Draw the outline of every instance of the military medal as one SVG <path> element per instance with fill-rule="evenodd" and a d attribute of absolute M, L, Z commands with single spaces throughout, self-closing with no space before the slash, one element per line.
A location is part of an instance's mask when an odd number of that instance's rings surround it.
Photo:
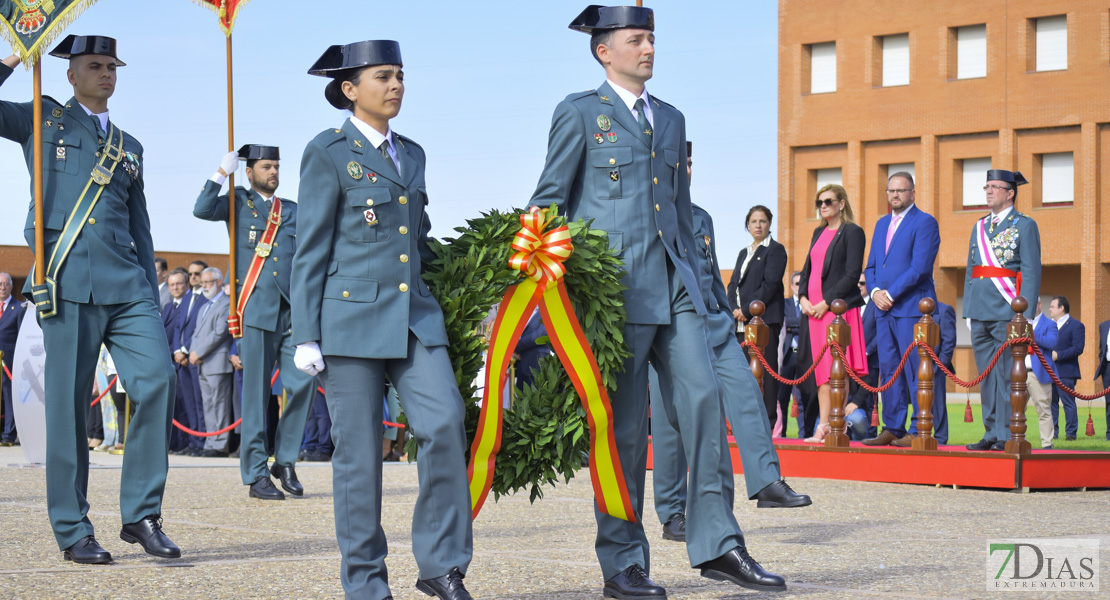
<path fill-rule="evenodd" d="M 62 146 L 58 146 L 56 150 L 56 160 L 63 163 L 66 159 L 66 147 Z"/>
<path fill-rule="evenodd" d="M 361 165 L 354 161 L 350 161 L 347 166 L 347 171 L 350 176 L 354 179 L 361 179 L 363 172 Z"/>
<path fill-rule="evenodd" d="M 51 113 L 51 115 L 55 118 L 61 118 L 64 114 L 62 109 L 60 108 L 54 108 Z"/>
<path fill-rule="evenodd" d="M 256 230 L 250 230 L 248 238 L 248 245 L 252 246 L 256 244 L 258 231 Z"/>
<path fill-rule="evenodd" d="M 606 115 L 602 114 L 597 117 L 597 124 L 601 131 L 605 132 L 610 130 L 611 126 L 610 119 Z"/>
<path fill-rule="evenodd" d="M 64 124 L 60 122 L 57 125 L 58 130 L 60 131 L 64 131 Z"/>
<path fill-rule="evenodd" d="M 98 185 L 104 186 L 110 182 L 112 175 L 111 171 L 110 171 L 102 165 L 98 164 L 93 168 L 91 175 L 92 180 Z"/>
<path fill-rule="evenodd" d="M 619 170 L 611 170 L 609 173 L 610 179 L 615 182 L 619 181 L 620 176 L 619 174 Z"/>
<path fill-rule="evenodd" d="M 617 136 L 616 132 L 608 132 L 607 137 L 609 142 L 614 143 L 617 141 Z"/>
<path fill-rule="evenodd" d="M 373 172 L 369 173 L 368 173 L 367 177 L 371 183 L 376 183 L 378 178 L 377 179 L 377 174 Z"/>
<path fill-rule="evenodd" d="M 594 135 L 595 141 L 599 144 L 605 143 L 604 142 L 604 135 L 600 133 L 595 133 Z"/>
<path fill-rule="evenodd" d="M 365 219 L 368 226 L 373 226 L 377 224 L 378 220 L 376 214 L 372 208 L 367 209 L 362 213 Z"/>

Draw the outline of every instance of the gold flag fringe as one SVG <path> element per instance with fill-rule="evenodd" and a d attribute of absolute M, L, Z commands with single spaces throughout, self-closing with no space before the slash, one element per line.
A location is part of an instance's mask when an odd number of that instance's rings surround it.
<path fill-rule="evenodd" d="M 227 26 L 223 25 L 226 17 L 226 0 L 220 0 L 220 5 L 217 7 L 214 3 L 203 0 L 189 0 L 193 3 L 206 8 L 216 13 L 221 27 L 226 36 L 230 37 L 240 10 L 250 1 L 248 0 L 241 0 L 235 7 Z"/>
<path fill-rule="evenodd" d="M 22 41 L 10 22 L 5 19 L 0 19 L 0 34 L 12 47 L 19 56 L 21 61 L 27 70 L 31 70 L 33 66 L 41 58 L 44 49 L 52 43 L 62 31 L 81 15 L 85 10 L 95 4 L 98 0 L 77 0 L 71 4 L 47 26 L 46 30 L 29 49 L 24 47 Z"/>

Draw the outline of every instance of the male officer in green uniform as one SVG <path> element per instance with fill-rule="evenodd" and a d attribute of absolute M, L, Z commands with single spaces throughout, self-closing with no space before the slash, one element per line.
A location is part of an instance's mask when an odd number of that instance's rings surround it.
<path fill-rule="evenodd" d="M 67 75 L 75 96 L 63 104 L 43 96 L 43 218 L 47 284 L 25 288 L 36 303 L 48 358 L 46 375 L 47 507 L 54 534 L 65 558 L 80 563 L 110 563 L 112 556 L 97 543 L 88 513 L 88 449 L 84 432 L 86 413 L 101 345 L 107 346 L 134 406 L 123 464 L 120 504 L 123 541 L 138 543 L 151 555 L 168 558 L 180 557 L 180 549 L 161 531 L 161 506 L 168 467 L 168 440 L 173 408 L 175 379 L 158 310 L 158 285 L 143 181 L 142 146 L 108 119 L 107 102 L 115 90 L 116 68 L 125 64 L 117 58 L 115 40 L 105 36 L 68 36 L 49 54 L 70 60 Z M 33 179 L 33 103 L 0 102 L 0 136 L 21 144 Z M 34 205 L 26 219 L 25 238 L 34 250 Z M 19 57 L 11 56 L 0 66 L 0 82 L 9 76 Z"/>
<path fill-rule="evenodd" d="M 316 380 L 294 367 L 291 336 L 290 276 L 293 256 L 296 249 L 297 203 L 274 198 L 279 182 L 280 155 L 277 147 L 248 144 L 224 156 L 217 171 L 204 185 L 194 207 L 194 217 L 211 221 L 226 221 L 228 217 L 228 195 L 218 195 L 228 175 L 236 170 L 240 159 L 245 160 L 250 189 L 236 186 L 237 261 L 236 275 L 237 307 L 241 309 L 242 338 L 238 343 L 243 367 L 242 416 L 240 463 L 242 482 L 249 487 L 250 497 L 268 500 L 284 500 L 284 494 L 274 486 L 269 475 L 278 477 L 284 490 L 297 497 L 304 493 L 294 469 Z M 265 433 L 265 408 L 270 395 L 270 381 L 275 362 L 279 360 L 283 384 L 291 393 L 278 423 L 272 467 L 268 471 Z"/>
<path fill-rule="evenodd" d="M 699 206 L 693 205 L 695 275 L 707 309 L 706 326 L 721 398 L 742 461 L 748 497 L 756 501 L 759 508 L 802 507 L 812 504 L 808 496 L 795 493 L 782 478 L 761 391 L 735 335 L 736 323 L 729 309 L 728 296 L 717 266 L 713 222 L 709 214 Z M 679 434 L 665 417 L 665 405 L 671 401 L 672 390 L 651 389 L 652 415 L 651 426 L 653 458 L 653 478 L 654 502 L 659 520 L 664 525 L 663 538 L 675 541 L 685 541 L 685 522 L 687 491 L 687 466 Z M 729 453 L 722 453 L 721 477 L 729 495 L 734 494 L 734 475 Z M 692 178 L 692 161 L 688 159 L 687 172 Z M 692 143 L 687 141 L 687 152 L 691 155 Z"/>
<path fill-rule="evenodd" d="M 986 200 L 990 213 L 976 222 L 972 229 L 965 278 L 963 317 L 969 320 L 977 368 L 982 372 L 990 363 L 998 349 L 1005 342 L 1007 325 L 1014 316 L 1010 303 L 1018 294 L 1030 301 L 1025 315 L 1031 322 L 1036 314 L 1036 307 L 1040 292 L 1041 264 L 1039 228 L 1033 219 L 1015 209 L 1017 187 L 1028 182 L 1020 172 L 995 169 L 987 171 Z M 981 440 L 965 447 L 970 450 L 1004 450 L 1006 441 L 1010 440 L 1009 421 L 1011 410 L 1008 386 L 1013 357 L 1007 351 L 1002 353 L 994 369 L 981 383 L 982 410 L 985 433 Z"/>
<path fill-rule="evenodd" d="M 300 243 L 293 261 L 293 326 L 297 366 L 312 375 L 321 373 L 333 426 L 335 449 L 332 459 L 336 534 L 342 557 L 341 581 L 348 598 L 391 599 L 385 562 L 388 546 L 381 524 L 382 438 L 382 394 L 387 376 L 394 385 L 420 450 L 418 460 L 419 491 L 412 520 L 412 551 L 419 569 L 417 589 L 441 600 L 472 600 L 462 581 L 472 556 L 472 522 L 465 456 L 464 406 L 447 352 L 447 337 L 441 308 L 421 277 L 424 262 L 435 258 L 430 249 L 424 150 L 416 143 L 391 131 L 390 120 L 400 112 L 404 92 L 400 46 L 394 41 L 377 40 L 330 47 L 308 73 L 332 78 L 324 93 L 331 106 L 353 113 L 339 128 L 325 130 L 307 145 L 301 163 L 300 197 L 306 204 L 300 220 Z"/>
<path fill-rule="evenodd" d="M 723 414 L 704 326 L 706 308 L 687 251 L 694 250 L 684 118 L 677 109 L 647 94 L 644 83 L 652 76 L 654 53 L 654 15 L 648 8 L 588 6 L 569 27 L 590 34 L 592 54 L 604 68 L 607 80 L 596 90 L 572 94 L 557 106 L 552 121 L 546 162 L 530 204 L 543 207 L 554 204 L 572 220 L 593 220 L 593 226 L 608 232 L 611 246 L 621 252 L 625 267 L 627 323 L 623 336 L 631 351 L 611 397 L 617 448 L 637 522 L 623 521 L 594 510 L 599 527 L 595 547 L 605 580 L 604 595 L 617 598 L 665 598 L 666 590 L 649 579 L 649 548 L 642 523 L 647 441 L 648 360 L 656 367 L 663 387 L 674 390 L 673 404 L 666 406 L 665 415 L 680 432 L 689 463 L 690 491 L 687 527 L 687 548 L 691 564 L 708 576 L 759 589 L 785 589 L 783 578 L 765 572 L 746 552 L 744 540 L 719 473 L 723 453 L 728 451 L 722 432 Z"/>

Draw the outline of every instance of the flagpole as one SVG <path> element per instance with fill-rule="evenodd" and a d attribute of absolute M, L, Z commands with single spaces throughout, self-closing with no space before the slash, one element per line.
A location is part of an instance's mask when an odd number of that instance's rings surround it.
<path fill-rule="evenodd" d="M 228 176 L 229 193 L 228 216 L 229 248 L 229 259 L 230 263 L 228 279 L 231 283 L 229 287 L 230 316 L 234 321 L 237 314 L 237 282 L 237 239 L 236 214 L 237 206 L 234 170 Z M 234 152 L 233 86 L 232 51 L 232 39 L 229 31 L 226 37 L 226 53 L 228 129 L 228 152 Z"/>
<path fill-rule="evenodd" d="M 43 125 L 42 113 L 41 60 L 37 60 L 33 67 L 33 128 L 34 200 L 35 254 L 34 285 L 43 285 L 45 281 L 43 183 L 42 129 Z"/>

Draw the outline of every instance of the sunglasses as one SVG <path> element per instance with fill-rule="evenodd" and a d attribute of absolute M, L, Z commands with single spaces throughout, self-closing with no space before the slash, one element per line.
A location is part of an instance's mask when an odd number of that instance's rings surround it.
<path fill-rule="evenodd" d="M 834 202 L 836 202 L 836 199 L 817 199 L 815 202 L 815 207 L 819 209 L 823 207 L 827 207 L 833 205 Z"/>

